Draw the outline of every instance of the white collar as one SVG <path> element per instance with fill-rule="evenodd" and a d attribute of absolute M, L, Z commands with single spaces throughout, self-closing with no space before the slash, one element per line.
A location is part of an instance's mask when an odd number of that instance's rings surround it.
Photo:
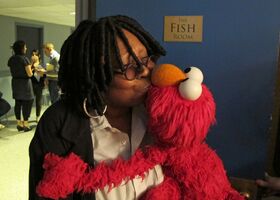
<path fill-rule="evenodd" d="M 147 113 L 143 104 L 140 105 L 132 108 L 132 115 L 131 134 L 131 152 L 134 153 L 141 143 L 142 140 L 146 132 L 147 126 Z M 95 118 L 91 118 L 91 128 L 94 130 L 99 130 L 103 129 L 108 128 L 112 129 L 113 128 L 110 124 L 105 116 L 105 115 Z"/>
<path fill-rule="evenodd" d="M 53 49 L 52 51 L 51 49 L 50 56 L 49 55 L 50 59 L 52 59 L 60 55 L 58 53 L 57 51 Z"/>

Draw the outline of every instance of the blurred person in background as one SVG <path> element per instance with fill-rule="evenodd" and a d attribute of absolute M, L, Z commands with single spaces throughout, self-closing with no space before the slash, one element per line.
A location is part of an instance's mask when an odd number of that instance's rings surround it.
<path fill-rule="evenodd" d="M 47 69 L 46 76 L 46 82 L 48 86 L 51 102 L 52 104 L 58 100 L 59 99 L 59 95 L 58 78 L 59 65 L 58 60 L 59 62 L 60 54 L 54 49 L 54 45 L 51 43 L 45 43 L 43 47 L 45 55 L 50 58 L 49 63 L 46 64 L 46 71 Z"/>
<path fill-rule="evenodd" d="M 31 78 L 33 74 L 31 68 L 31 64 L 29 60 L 26 56 L 27 47 L 25 42 L 21 40 L 17 40 L 12 46 L 14 54 L 9 58 L 8 63 L 10 70 L 12 78 L 12 95 L 15 100 L 15 104 L 14 111 L 17 121 L 17 130 L 26 132 L 31 130 L 28 121 L 31 112 L 34 96 Z M 23 116 L 23 120 L 22 122 L 21 113 Z"/>
<path fill-rule="evenodd" d="M 2 98 L 3 94 L 0 90 L 0 117 L 1 117 L 7 113 L 11 108 L 10 104 L 4 99 L 3 100 L 3 96 Z M 0 123 L 0 130 L 4 128 L 6 127 L 4 125 Z"/>
<path fill-rule="evenodd" d="M 36 111 L 36 122 L 38 122 L 41 114 L 42 102 L 42 98 L 43 90 L 45 86 L 45 80 L 46 74 L 45 76 L 46 71 L 40 64 L 40 58 L 41 58 L 38 50 L 37 49 L 33 49 L 35 50 L 32 50 L 31 62 L 32 62 L 33 75 L 31 78 L 35 97 Z"/>

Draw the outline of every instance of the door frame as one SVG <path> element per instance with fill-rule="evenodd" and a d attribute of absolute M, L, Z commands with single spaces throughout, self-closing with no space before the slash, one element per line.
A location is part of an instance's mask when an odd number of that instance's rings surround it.
<path fill-rule="evenodd" d="M 274 96 L 273 101 L 273 108 L 271 118 L 271 124 L 269 132 L 269 138 L 267 152 L 267 164 L 266 169 L 269 174 L 276 176 L 280 176 L 280 169 L 275 169 L 280 167 L 280 162 L 280 31 L 279 33 L 278 51 L 277 68 L 275 82 Z"/>
<path fill-rule="evenodd" d="M 40 46 L 41 44 L 39 51 L 41 54 L 41 62 L 44 63 L 44 58 L 43 53 L 45 52 L 42 52 L 42 47 L 44 46 L 42 46 L 44 42 L 44 27 L 43 25 L 35 24 L 20 22 L 15 22 L 15 29 L 14 33 L 15 35 L 15 39 L 16 41 L 18 37 L 17 36 L 17 30 L 18 26 L 20 26 L 32 28 L 36 28 L 40 29 L 40 36 L 41 34 L 40 42 Z"/>

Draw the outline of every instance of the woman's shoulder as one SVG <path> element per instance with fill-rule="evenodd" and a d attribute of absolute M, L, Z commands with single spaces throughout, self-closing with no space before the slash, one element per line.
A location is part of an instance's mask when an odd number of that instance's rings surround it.
<path fill-rule="evenodd" d="M 45 110 L 44 115 L 45 116 L 55 117 L 56 116 L 61 115 L 66 112 L 67 112 L 68 108 L 68 105 L 66 101 L 61 99 L 57 101 L 51 105 Z"/>
<path fill-rule="evenodd" d="M 30 63 L 29 58 L 24 55 L 13 55 L 9 58 L 8 62 L 8 66 L 12 66 L 14 64 L 18 64 L 23 63 L 21 64 L 26 64 L 26 65 Z"/>
<path fill-rule="evenodd" d="M 47 118 L 51 118 L 51 119 L 55 118 L 55 119 L 59 118 L 63 118 L 66 115 L 70 116 L 69 115 L 78 117 L 82 116 L 81 112 L 79 112 L 78 108 L 72 103 L 71 102 L 71 101 L 67 99 L 62 98 L 60 99 L 48 107 L 44 113 L 42 117 Z"/>
<path fill-rule="evenodd" d="M 84 117 L 82 113 L 68 100 L 61 99 L 56 102 L 47 108 L 47 109 L 43 114 L 37 126 L 37 130 L 38 134 L 48 134 L 49 136 L 56 137 L 59 135 L 69 141 L 74 141 L 80 134 L 87 133 L 90 131 L 89 121 L 88 118 Z"/>
<path fill-rule="evenodd" d="M 12 55 L 8 60 L 8 66 L 10 66 L 11 68 L 12 64 L 16 58 L 15 55 Z"/>
<path fill-rule="evenodd" d="M 40 127 L 46 129 L 56 130 L 57 128 L 61 127 L 62 124 L 64 124 L 65 120 L 69 114 L 69 109 L 65 101 L 63 100 L 58 100 L 58 101 L 49 106 L 44 112 L 37 126 L 37 128 Z"/>
<path fill-rule="evenodd" d="M 11 59 L 18 60 L 22 60 L 27 58 L 28 59 L 25 55 L 13 55 L 9 58 Z"/>

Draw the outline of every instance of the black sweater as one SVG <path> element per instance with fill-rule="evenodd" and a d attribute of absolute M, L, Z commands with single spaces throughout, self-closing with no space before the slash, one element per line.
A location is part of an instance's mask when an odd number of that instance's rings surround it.
<path fill-rule="evenodd" d="M 41 200 L 46 199 L 38 197 L 35 191 L 38 183 L 42 178 L 44 172 L 42 166 L 45 154 L 51 152 L 61 156 L 64 156 L 72 152 L 78 155 L 87 163 L 93 166 L 94 162 L 93 155 L 93 147 L 91 137 L 90 120 L 86 117 L 77 109 L 73 107 L 70 103 L 65 100 L 59 100 L 45 111 L 38 125 L 33 138 L 30 144 L 29 151 L 30 162 L 29 179 L 29 200 Z M 95 194 L 85 195 L 75 193 L 68 196 L 67 200 L 91 200 L 95 199 Z"/>

